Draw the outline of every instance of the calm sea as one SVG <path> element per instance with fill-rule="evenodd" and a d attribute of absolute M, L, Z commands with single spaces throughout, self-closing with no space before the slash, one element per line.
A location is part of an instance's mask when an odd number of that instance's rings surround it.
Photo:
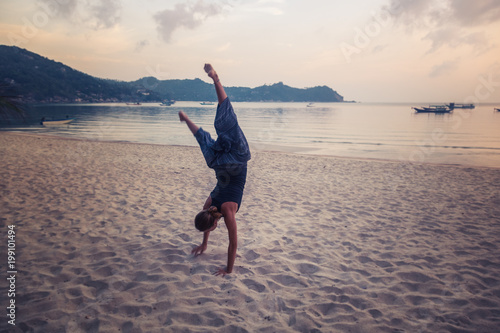
<path fill-rule="evenodd" d="M 309 108 L 306 103 L 234 103 L 233 105 L 238 117 L 240 125 L 253 149 L 282 151 L 305 154 L 330 155 L 348 157 L 398 160 L 414 162 L 454 164 L 478 166 L 500 167 L 500 112 L 494 112 L 500 105 L 479 105 L 473 110 L 459 109 L 450 114 L 415 114 L 410 104 L 319 103 Z M 216 106 L 203 106 L 196 102 L 179 102 L 167 107 L 154 103 L 137 106 L 128 106 L 124 104 L 90 104 L 40 105 L 31 107 L 25 123 L 1 124 L 2 129 L 96 140 L 124 141 L 146 143 L 197 146 L 197 142 L 184 124 L 179 123 L 177 112 L 183 109 L 192 120 L 216 137 L 213 122 Z M 44 127 L 39 124 L 41 117 L 48 119 L 66 118 L 66 114 L 75 120 L 72 124 L 56 127 Z"/>

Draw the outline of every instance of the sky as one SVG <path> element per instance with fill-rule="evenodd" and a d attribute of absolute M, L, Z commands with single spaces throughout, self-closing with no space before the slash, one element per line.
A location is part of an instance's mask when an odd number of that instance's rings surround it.
<path fill-rule="evenodd" d="M 347 99 L 361 102 L 500 103 L 500 0 L 357 0 L 345 1 L 323 0 L 194 0 L 190 1 L 168 0 L 22 0 L 16 1 L 0 0 L 0 44 L 18 46 L 96 77 L 127 81 L 132 81 L 151 75 L 161 80 L 200 78 L 209 82 L 203 70 L 204 63 L 211 62 L 225 86 L 242 86 L 253 87 L 280 82 L 290 86 L 301 88 L 327 85 Z"/>

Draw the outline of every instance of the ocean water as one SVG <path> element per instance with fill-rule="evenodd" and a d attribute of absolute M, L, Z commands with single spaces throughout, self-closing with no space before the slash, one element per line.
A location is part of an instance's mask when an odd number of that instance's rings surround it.
<path fill-rule="evenodd" d="M 500 105 L 479 105 L 474 109 L 457 109 L 451 114 L 416 114 L 411 108 L 420 104 L 315 103 L 311 108 L 305 103 L 241 103 L 234 102 L 233 106 L 238 116 L 239 123 L 253 149 L 360 158 L 386 159 L 420 163 L 434 163 L 494 167 L 500 167 L 500 113 L 493 110 Z M 124 104 L 63 104 L 30 106 L 25 122 L 0 123 L 0 129 L 96 140 L 138 142 L 143 143 L 197 146 L 197 142 L 184 124 L 179 122 L 177 113 L 182 109 L 198 125 L 208 131 L 216 138 L 213 122 L 216 106 L 203 106 L 198 102 L 178 102 L 168 108 L 155 102 L 138 106 L 128 106 Z M 66 118 L 66 114 L 75 120 L 72 124 L 55 127 L 44 127 L 39 124 L 41 118 L 52 119 Z"/>

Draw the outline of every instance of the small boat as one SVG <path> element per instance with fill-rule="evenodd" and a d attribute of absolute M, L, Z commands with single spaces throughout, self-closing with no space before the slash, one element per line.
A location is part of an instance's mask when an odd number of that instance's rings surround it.
<path fill-rule="evenodd" d="M 170 106 L 176 103 L 175 102 L 174 100 L 169 100 L 171 101 L 165 101 L 160 104 L 160 106 Z"/>
<path fill-rule="evenodd" d="M 214 103 L 212 102 L 202 102 L 199 104 L 204 105 L 214 105 Z"/>
<path fill-rule="evenodd" d="M 431 105 L 428 107 L 419 107 L 421 108 L 413 107 L 413 109 L 418 113 L 449 113 L 453 110 L 445 105 Z"/>
<path fill-rule="evenodd" d="M 461 104 L 452 103 L 445 105 L 448 107 L 452 110 L 455 109 L 474 109 L 475 107 L 475 105 L 471 103 L 472 104 Z"/>
<path fill-rule="evenodd" d="M 307 104 L 307 107 L 314 107 L 314 103 L 310 102 L 312 103 Z"/>
<path fill-rule="evenodd" d="M 75 120 L 74 118 L 70 118 L 53 120 L 45 120 L 45 118 L 42 118 L 40 122 L 41 125 L 46 126 L 56 126 L 68 124 Z"/>
<path fill-rule="evenodd" d="M 142 104 L 138 102 L 133 103 L 131 102 L 127 102 L 126 105 L 134 105 L 137 106 Z"/>

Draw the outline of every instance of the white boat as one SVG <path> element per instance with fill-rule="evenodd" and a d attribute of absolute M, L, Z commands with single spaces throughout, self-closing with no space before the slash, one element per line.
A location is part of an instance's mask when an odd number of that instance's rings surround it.
<path fill-rule="evenodd" d="M 204 105 L 214 105 L 214 103 L 212 102 L 202 102 L 199 104 Z"/>
<path fill-rule="evenodd" d="M 56 126 L 68 124 L 75 120 L 74 118 L 61 119 L 55 120 L 45 120 L 45 118 L 42 118 L 41 121 L 41 125 L 46 126 Z"/>
<path fill-rule="evenodd" d="M 127 102 L 126 105 L 133 106 L 131 105 L 138 106 L 142 104 L 138 102 Z"/>
<path fill-rule="evenodd" d="M 307 107 L 314 107 L 314 103 L 310 102 L 312 103 L 307 104 Z"/>

